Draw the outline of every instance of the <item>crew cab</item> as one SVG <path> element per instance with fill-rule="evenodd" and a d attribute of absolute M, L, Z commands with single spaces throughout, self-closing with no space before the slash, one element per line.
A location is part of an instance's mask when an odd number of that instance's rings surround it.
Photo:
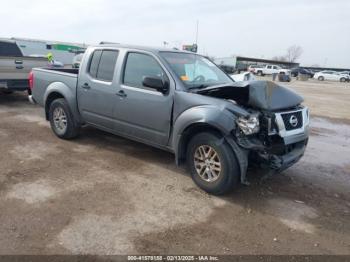
<path fill-rule="evenodd" d="M 261 76 L 275 74 L 283 73 L 284 74 L 289 74 L 290 72 L 290 70 L 286 69 L 284 69 L 281 67 L 277 65 L 264 65 L 266 66 L 256 67 L 255 65 L 254 69 L 254 73 L 255 73 Z"/>
<path fill-rule="evenodd" d="M 84 55 L 79 69 L 51 69 L 35 68 L 30 75 L 32 94 L 29 98 L 31 102 L 37 103 L 44 108 L 46 117 L 54 133 L 61 139 L 71 139 L 77 136 L 82 125 L 88 125 L 174 153 L 177 165 L 187 164 L 194 182 L 202 189 L 213 194 L 224 194 L 239 184 L 248 184 L 246 172 L 249 165 L 255 165 L 279 172 L 293 165 L 303 156 L 308 141 L 309 115 L 308 108 L 302 105 L 303 98 L 290 90 L 269 81 L 235 82 L 211 61 L 200 55 L 183 51 L 111 44 L 89 47 Z"/>

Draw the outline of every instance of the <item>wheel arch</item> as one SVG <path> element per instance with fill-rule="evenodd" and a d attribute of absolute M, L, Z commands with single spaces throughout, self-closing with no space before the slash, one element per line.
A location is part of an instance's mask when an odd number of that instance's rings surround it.
<path fill-rule="evenodd" d="M 50 107 L 53 101 L 54 101 L 61 98 L 65 99 L 65 98 L 60 92 L 54 91 L 50 93 L 49 93 L 45 101 L 45 114 L 46 120 L 49 120 L 49 113 Z"/>
<path fill-rule="evenodd" d="M 196 135 L 200 133 L 205 132 L 211 133 L 218 136 L 219 137 L 223 137 L 224 133 L 218 128 L 214 126 L 207 123 L 201 122 L 196 122 L 198 123 L 193 123 L 186 127 L 182 133 L 181 136 L 178 141 L 177 145 L 177 149 L 175 153 L 176 158 L 176 162 L 179 166 L 180 165 L 186 162 L 186 160 L 187 146 L 190 140 Z"/>
<path fill-rule="evenodd" d="M 52 83 L 48 86 L 44 95 L 44 100 L 45 114 L 47 121 L 49 117 L 49 109 L 52 102 L 57 99 L 62 98 L 66 100 L 72 113 L 75 120 L 79 123 L 81 123 L 81 120 L 77 105 L 76 89 L 75 88 L 71 88 L 64 84 L 64 83 L 59 82 L 56 82 Z"/>

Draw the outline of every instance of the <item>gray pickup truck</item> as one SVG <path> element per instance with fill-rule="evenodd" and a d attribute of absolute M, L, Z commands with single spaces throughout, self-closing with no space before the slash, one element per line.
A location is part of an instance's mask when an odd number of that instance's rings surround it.
<path fill-rule="evenodd" d="M 89 47 L 83 57 L 80 69 L 33 69 L 30 79 L 32 94 L 29 98 L 31 102 L 37 103 L 45 108 L 46 119 L 50 121 L 52 130 L 59 138 L 70 139 L 77 136 L 81 126 L 88 125 L 174 153 L 177 165 L 187 163 L 194 182 L 202 189 L 213 194 L 224 194 L 239 184 L 248 184 L 246 173 L 248 165 L 256 165 L 276 171 L 282 171 L 297 162 L 303 155 L 308 141 L 309 115 L 308 109 L 301 105 L 304 99 L 292 91 L 268 81 L 235 82 L 212 62 L 203 56 L 182 51 L 110 44 Z"/>

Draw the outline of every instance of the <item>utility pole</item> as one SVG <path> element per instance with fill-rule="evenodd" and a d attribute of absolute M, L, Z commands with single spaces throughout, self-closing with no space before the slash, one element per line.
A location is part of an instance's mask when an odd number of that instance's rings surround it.
<path fill-rule="evenodd" d="M 197 45 L 198 44 L 198 40 L 199 26 L 199 20 L 197 20 L 196 29 L 196 35 L 195 44 Z"/>

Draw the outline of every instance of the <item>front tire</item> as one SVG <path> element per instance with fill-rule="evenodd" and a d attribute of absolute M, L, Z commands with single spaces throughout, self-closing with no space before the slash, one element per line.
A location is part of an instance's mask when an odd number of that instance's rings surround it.
<path fill-rule="evenodd" d="M 49 119 L 51 128 L 57 137 L 64 139 L 70 139 L 74 138 L 78 135 L 79 131 L 79 126 L 74 119 L 71 111 L 68 104 L 65 99 L 61 98 L 53 101 L 50 106 L 49 113 Z"/>
<path fill-rule="evenodd" d="M 193 181 L 202 189 L 207 192 L 216 195 L 221 195 L 229 192 L 238 184 L 239 178 L 239 167 L 235 156 L 231 148 L 223 138 L 213 134 L 214 133 L 200 133 L 193 137 L 188 145 L 187 156 L 187 161 Z"/>

